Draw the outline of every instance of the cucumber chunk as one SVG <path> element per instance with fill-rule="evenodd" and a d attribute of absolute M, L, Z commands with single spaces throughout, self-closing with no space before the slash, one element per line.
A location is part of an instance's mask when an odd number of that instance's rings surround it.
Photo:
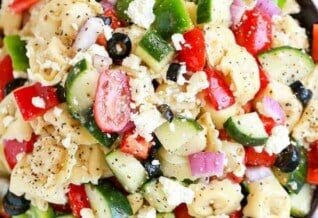
<path fill-rule="evenodd" d="M 306 217 L 310 211 L 311 205 L 311 201 L 313 197 L 313 193 L 314 191 L 309 184 L 305 184 L 301 189 L 299 193 L 297 194 L 292 194 L 290 195 L 291 205 L 291 215 L 294 217 Z"/>
<path fill-rule="evenodd" d="M 158 139 L 165 149 L 170 152 L 174 152 L 175 151 L 203 130 L 199 123 L 198 124 L 195 120 L 182 118 L 176 118 L 171 122 L 172 123 L 166 122 L 159 127 L 155 130 L 155 134 Z"/>
<path fill-rule="evenodd" d="M 123 21 L 127 22 L 131 20 L 130 19 L 127 14 L 126 11 L 128 10 L 129 4 L 134 0 L 118 0 L 116 4 L 116 10 L 118 18 L 122 21 Z"/>
<path fill-rule="evenodd" d="M 260 119 L 256 112 L 252 113 L 251 113 L 235 116 L 230 117 L 224 124 L 224 128 L 226 131 L 234 140 L 243 145 L 251 146 L 264 145 L 268 138 L 268 136 Z"/>
<path fill-rule="evenodd" d="M 84 126 L 97 141 L 103 145 L 107 147 L 109 147 L 113 145 L 113 144 L 116 140 L 118 136 L 118 134 L 114 133 L 103 133 L 99 128 L 96 123 L 93 112 L 92 108 L 90 108 L 87 113 L 85 118 L 85 122 L 83 124 Z"/>
<path fill-rule="evenodd" d="M 85 188 L 89 201 L 96 216 L 96 218 L 127 218 L 132 215 L 132 210 L 126 196 L 117 190 L 110 184 L 106 182 L 104 182 L 96 186 L 89 184 L 85 184 Z"/>
<path fill-rule="evenodd" d="M 289 193 L 293 193 L 298 194 L 301 189 L 305 183 L 306 182 L 307 170 L 307 161 L 306 154 L 303 148 L 300 149 L 301 153 L 301 157 L 299 166 L 293 172 L 289 173 L 282 172 L 282 171 L 275 167 L 273 168 L 273 172 L 275 176 L 281 184 L 282 185 L 286 188 Z"/>
<path fill-rule="evenodd" d="M 172 213 L 161 213 L 157 214 L 156 218 L 175 218 L 175 215 Z"/>
<path fill-rule="evenodd" d="M 62 216 L 58 216 L 55 218 L 76 218 L 72 215 L 60 215 Z"/>
<path fill-rule="evenodd" d="M 225 0 L 199 0 L 198 3 L 197 14 L 197 18 L 196 20 L 197 24 L 209 23 L 211 21 L 219 23 L 226 23 L 224 24 L 230 23 L 231 16 L 230 11 L 231 1 Z"/>
<path fill-rule="evenodd" d="M 29 67 L 29 60 L 26 54 L 27 53 L 26 48 L 26 42 L 22 40 L 21 40 L 20 36 L 16 35 L 8 35 L 10 36 L 6 36 L 3 41 L 4 43 L 4 45 L 12 60 L 13 69 L 17 71 L 21 71 L 26 72 Z"/>
<path fill-rule="evenodd" d="M 154 11 L 156 18 L 153 27 L 164 39 L 168 39 L 175 33 L 182 33 L 186 31 L 191 29 L 193 26 L 190 16 L 185 5 L 185 0 L 162 0 L 157 5 Z"/>
<path fill-rule="evenodd" d="M 47 210 L 48 211 L 42 211 L 36 207 L 35 206 L 31 206 L 30 213 L 32 218 L 55 218 L 55 215 L 53 210 L 50 206 Z"/>
<path fill-rule="evenodd" d="M 72 115 L 83 123 L 85 122 L 85 115 L 93 103 L 94 98 L 98 80 L 99 76 L 97 71 L 92 69 L 90 65 L 86 59 L 83 59 L 76 64 L 71 70 L 68 76 L 65 84 L 66 92 L 66 101 Z"/>
<path fill-rule="evenodd" d="M 282 46 L 284 47 L 275 48 L 267 52 L 258 55 L 258 58 L 265 72 L 269 75 L 270 79 L 277 81 L 286 85 L 289 85 L 298 80 L 300 80 L 312 72 L 313 72 L 315 66 L 313 61 L 309 55 L 305 53 L 298 49 L 286 46 Z"/>
<path fill-rule="evenodd" d="M 146 33 L 141 40 L 138 45 L 135 52 L 140 58 L 156 72 L 160 72 L 171 60 L 173 56 L 173 49 L 170 44 L 163 39 L 162 39 L 160 35 L 153 31 L 149 31 L 151 32 Z"/>
<path fill-rule="evenodd" d="M 174 206 L 169 205 L 167 201 L 167 199 L 163 191 L 163 187 L 162 186 L 159 182 L 158 180 L 151 180 L 144 185 L 142 189 L 144 198 L 147 200 L 150 205 L 156 208 L 156 210 L 160 212 L 161 213 L 166 213 L 171 212 L 174 208 Z"/>
<path fill-rule="evenodd" d="M 127 191 L 131 193 L 134 193 L 147 179 L 147 173 L 145 169 L 142 165 L 136 158 L 131 155 L 122 152 L 118 150 L 115 150 L 107 155 L 106 157 L 106 161 L 112 171 L 118 180 L 122 185 L 125 189 Z"/>

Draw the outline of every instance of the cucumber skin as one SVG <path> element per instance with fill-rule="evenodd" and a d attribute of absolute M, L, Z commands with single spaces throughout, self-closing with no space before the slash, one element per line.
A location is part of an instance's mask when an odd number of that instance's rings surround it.
<path fill-rule="evenodd" d="M 210 22 L 212 19 L 212 5 L 214 0 L 199 0 L 198 4 L 197 13 L 197 24 L 200 24 Z"/>
<path fill-rule="evenodd" d="M 305 59 L 306 59 L 307 63 L 313 67 L 313 69 L 315 65 L 311 57 L 312 56 L 310 56 L 303 52 L 301 51 L 303 50 L 295 48 L 288 46 L 283 46 L 275 48 L 274 48 L 268 51 L 266 51 L 262 53 L 258 54 L 259 59 L 260 58 L 264 57 L 264 55 L 269 54 L 275 53 L 275 54 L 280 51 L 283 50 L 291 50 L 297 53 L 302 57 Z"/>
<path fill-rule="evenodd" d="M 245 134 L 240 132 L 237 128 L 234 121 L 233 120 L 231 116 L 224 124 L 224 128 L 231 138 L 232 138 L 239 143 L 245 146 L 257 146 L 265 144 L 268 138 L 253 138 Z"/>
<path fill-rule="evenodd" d="M 105 199 L 107 195 L 107 200 L 110 205 L 109 206 L 111 213 L 112 218 L 121 218 L 128 217 L 134 214 L 133 213 L 130 205 L 125 195 L 124 195 L 113 187 L 110 183 L 106 182 L 103 182 L 97 186 L 94 186 L 100 194 L 101 193 Z"/>
<path fill-rule="evenodd" d="M 10 36 L 6 36 L 3 41 L 6 49 L 8 52 L 12 60 L 13 69 L 18 71 L 22 71 L 26 72 L 26 71 L 29 67 L 29 60 L 27 56 L 26 55 L 27 51 L 26 50 L 26 42 L 22 40 L 21 40 L 20 36 L 16 35 L 8 35 Z"/>
<path fill-rule="evenodd" d="M 135 193 L 136 191 L 137 190 L 144 185 L 147 180 L 148 175 L 145 169 L 139 161 L 133 156 L 120 151 L 121 150 L 113 150 L 113 151 L 107 154 L 106 155 L 105 159 L 110 169 L 119 182 L 120 183 L 121 183 L 125 190 L 130 193 Z M 111 161 L 111 158 L 112 160 L 115 153 L 116 156 L 116 152 L 119 152 L 123 154 L 131 156 L 136 159 L 136 161 L 140 164 L 144 171 L 144 175 L 137 188 L 135 186 L 134 188 L 136 189 L 132 190 L 131 191 L 130 187 L 126 187 L 125 183 L 127 182 L 125 181 L 123 181 L 122 178 L 118 173 L 116 169 L 114 171 L 114 167 Z M 116 157 L 113 159 L 118 159 L 120 158 Z M 121 158 L 122 159 L 126 157 Z"/>
<path fill-rule="evenodd" d="M 71 113 L 74 118 L 79 120 L 83 122 L 83 114 L 81 113 L 86 113 L 86 111 L 82 112 L 76 111 L 76 109 L 72 107 L 73 103 L 73 99 L 71 93 L 70 95 L 68 90 L 72 87 L 72 86 L 75 81 L 77 76 L 82 73 L 88 70 L 88 64 L 86 60 L 87 59 L 84 59 L 80 61 L 75 65 L 74 66 L 68 76 L 65 84 L 66 92 L 66 101 L 69 109 Z"/>
<path fill-rule="evenodd" d="M 305 183 L 306 182 L 307 172 L 307 163 L 306 154 L 304 149 L 301 149 L 301 160 L 299 165 L 296 169 L 296 170 L 290 173 L 286 173 L 282 172 L 278 169 L 277 168 L 273 168 L 273 170 L 274 174 L 280 183 L 287 189 L 288 193 L 291 193 L 298 194 L 301 189 Z M 296 182 L 297 184 L 297 188 L 296 190 L 292 189 L 291 185 L 289 183 L 291 182 Z"/>
<path fill-rule="evenodd" d="M 139 46 L 151 56 L 158 62 L 162 61 L 165 57 L 169 55 L 169 53 L 173 51 L 173 49 L 169 44 L 168 42 L 167 42 L 163 39 L 157 34 L 153 31 L 151 31 L 145 34 L 139 43 Z"/>
<path fill-rule="evenodd" d="M 84 126 L 90 133 L 95 139 L 103 145 L 107 147 L 111 147 L 118 137 L 118 134 L 114 133 L 110 133 L 108 134 L 112 137 L 108 137 L 107 134 L 103 133 L 99 128 L 96 123 L 92 109 L 89 109 L 87 113 L 85 118 L 85 122 L 83 124 Z"/>

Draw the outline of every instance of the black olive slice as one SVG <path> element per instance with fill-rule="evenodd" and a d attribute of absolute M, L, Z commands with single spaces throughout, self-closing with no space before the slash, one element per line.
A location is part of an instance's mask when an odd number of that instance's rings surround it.
<path fill-rule="evenodd" d="M 58 84 L 59 85 L 55 85 L 57 96 L 60 103 L 66 102 L 66 94 L 65 89 L 62 85 Z"/>
<path fill-rule="evenodd" d="M 8 95 L 13 91 L 18 88 L 24 85 L 27 81 L 26 79 L 22 78 L 17 78 L 10 82 L 6 85 L 4 91 L 6 96 L 7 95 Z"/>
<path fill-rule="evenodd" d="M 157 160 L 150 159 L 145 161 L 144 160 L 143 165 L 147 172 L 150 179 L 155 178 L 157 178 L 163 175 L 162 172 L 160 168 L 160 164 L 158 160 Z"/>
<path fill-rule="evenodd" d="M 132 46 L 130 38 L 129 39 L 128 35 L 121 33 L 115 33 L 111 36 L 113 37 L 107 42 L 107 50 L 109 54 L 109 55 L 113 60 L 117 64 L 129 55 L 131 51 Z"/>
<path fill-rule="evenodd" d="M 177 63 L 171 63 L 169 67 L 167 72 L 166 79 L 169 80 L 176 82 L 177 82 L 178 77 L 180 72 L 181 64 Z"/>
<path fill-rule="evenodd" d="M 282 171 L 288 173 L 288 172 L 292 172 L 297 168 L 300 163 L 300 158 L 301 158 L 299 149 L 295 146 L 291 144 L 286 148 L 279 154 L 278 155 L 274 165 Z"/>
<path fill-rule="evenodd" d="M 161 104 L 163 105 L 158 106 L 158 109 L 159 111 L 162 115 L 167 121 L 172 122 L 172 121 L 174 117 L 174 115 L 170 107 L 166 104 Z"/>
<path fill-rule="evenodd" d="M 312 91 L 308 89 L 306 89 L 304 85 L 299 81 L 296 81 L 290 85 L 290 89 L 291 88 L 293 92 L 301 103 L 302 103 L 305 108 L 306 106 L 312 97 L 313 95 Z"/>
<path fill-rule="evenodd" d="M 9 191 L 8 191 L 4 197 L 3 202 L 3 207 L 6 212 L 7 213 L 11 216 L 14 216 L 22 214 L 26 212 L 30 207 L 30 201 L 27 200 L 23 197 L 25 196 L 17 196 Z"/>

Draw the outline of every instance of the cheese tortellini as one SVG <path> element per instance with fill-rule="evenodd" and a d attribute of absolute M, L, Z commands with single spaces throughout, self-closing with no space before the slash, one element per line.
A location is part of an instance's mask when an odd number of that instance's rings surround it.
<path fill-rule="evenodd" d="M 232 173 L 238 177 L 242 177 L 244 175 L 246 168 L 244 161 L 245 163 L 245 152 L 244 147 L 240 144 L 232 142 L 224 141 L 222 141 L 222 150 L 226 155 L 227 160 L 227 164 L 225 167 L 225 172 L 228 173 Z"/>
<path fill-rule="evenodd" d="M 318 100 L 314 99 L 312 99 L 307 106 L 301 118 L 298 123 L 294 127 L 292 135 L 297 141 L 306 146 L 313 142 L 318 140 Z"/>
<path fill-rule="evenodd" d="M 270 176 L 258 181 L 248 184 L 250 192 L 248 196 L 248 202 L 247 206 L 243 209 L 244 217 L 263 218 L 290 218 L 290 208 L 291 208 L 289 195 L 285 190 L 279 183 L 274 176 Z"/>
<path fill-rule="evenodd" d="M 280 105 L 285 113 L 286 117 L 286 124 L 290 131 L 291 131 L 300 118 L 302 113 L 303 108 L 300 102 L 294 94 L 293 94 L 291 89 L 286 85 L 276 82 L 271 82 L 264 91 L 262 96 L 267 96 L 272 98 L 276 100 Z M 261 96 L 260 99 L 262 99 Z"/>
<path fill-rule="evenodd" d="M 29 57 L 30 67 L 28 74 L 31 79 L 40 82 L 45 85 L 52 85 L 61 81 L 64 77 L 69 67 L 69 62 L 74 53 L 72 50 L 72 44 L 76 36 L 78 30 L 88 18 L 102 13 L 102 9 L 100 5 L 94 1 L 84 0 L 79 0 L 75 1 L 69 0 L 53 0 L 45 2 L 47 4 L 39 5 L 36 9 L 32 10 L 30 20 L 24 28 L 21 35 L 27 40 L 27 56 Z"/>
<path fill-rule="evenodd" d="M 200 218 L 209 217 L 207 216 L 216 215 L 229 214 L 235 211 L 240 209 L 240 203 L 243 198 L 240 185 L 232 183 L 230 180 L 226 179 L 221 181 L 214 180 L 209 184 L 205 184 L 201 183 L 195 184 L 190 185 L 189 188 L 195 192 L 195 197 L 193 203 L 189 204 L 188 207 L 190 215 Z"/>

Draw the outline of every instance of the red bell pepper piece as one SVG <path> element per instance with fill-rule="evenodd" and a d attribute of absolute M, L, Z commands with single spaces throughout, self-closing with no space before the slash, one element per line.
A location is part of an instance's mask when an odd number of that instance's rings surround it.
<path fill-rule="evenodd" d="M 267 133 L 270 135 L 272 130 L 277 124 L 272 118 L 268 117 L 265 116 L 260 114 L 259 116 Z"/>
<path fill-rule="evenodd" d="M 72 211 L 69 204 L 62 205 L 58 204 L 51 204 L 52 207 L 55 212 L 59 212 L 65 214 L 71 213 Z"/>
<path fill-rule="evenodd" d="M 37 83 L 30 86 L 19 89 L 14 92 L 14 96 L 24 120 L 28 121 L 34 118 L 42 115 L 47 111 L 55 106 L 59 104 L 58 98 L 56 93 L 57 89 L 54 87 L 46 86 L 46 87 L 41 85 L 40 83 Z M 36 106 L 32 104 L 32 98 L 36 98 L 34 97 L 40 97 L 44 102 L 45 103 L 43 108 L 36 107 Z"/>
<path fill-rule="evenodd" d="M 148 156 L 149 150 L 151 148 L 151 144 L 148 142 L 142 137 L 138 135 L 134 134 L 134 132 L 133 131 L 129 131 L 124 134 L 121 144 L 120 149 L 122 152 L 130 154 L 136 157 L 136 158 L 145 160 Z"/>
<path fill-rule="evenodd" d="M 261 52 L 263 52 L 270 49 L 272 41 L 272 26 L 271 17 L 266 14 L 258 9 L 256 8 L 250 11 L 246 11 L 240 23 L 233 27 L 233 32 L 235 36 L 237 43 L 242 46 L 246 48 L 252 55 L 256 55 Z"/>
<path fill-rule="evenodd" d="M 16 140 L 4 140 L 4 154 L 7 162 L 11 169 L 13 169 L 17 163 L 17 155 L 23 152 L 26 153 L 31 153 L 33 150 L 34 144 L 37 140 L 37 136 L 33 135 L 31 139 L 28 141 L 19 142 Z"/>
<path fill-rule="evenodd" d="M 30 8 L 40 0 L 14 0 L 12 4 L 9 5 L 11 6 L 9 6 L 11 10 L 12 10 L 16 13 L 22 13 L 24 11 L 29 9 Z"/>
<path fill-rule="evenodd" d="M 179 206 L 175 208 L 174 213 L 176 218 L 190 218 L 193 217 L 189 215 L 187 205 L 185 204 L 180 204 Z"/>
<path fill-rule="evenodd" d="M 245 113 L 249 113 L 253 111 L 254 109 L 253 103 L 254 102 L 250 101 L 248 102 L 244 105 L 242 107 Z"/>
<path fill-rule="evenodd" d="M 109 8 L 104 11 L 104 16 L 106 17 L 110 17 L 112 21 L 111 26 L 114 29 L 119 28 L 117 27 L 122 27 L 123 25 L 123 23 L 118 19 L 116 11 L 112 8 Z"/>
<path fill-rule="evenodd" d="M 91 208 L 90 205 L 85 189 L 84 185 L 78 185 L 70 184 L 69 188 L 68 197 L 70 206 L 72 210 L 72 214 L 77 218 L 79 218 L 81 217 L 80 213 L 82 209 L 87 208 Z"/>
<path fill-rule="evenodd" d="M 199 71 L 203 69 L 205 65 L 206 56 L 205 43 L 204 34 L 202 30 L 198 28 L 195 28 L 183 34 L 185 40 L 185 44 L 182 45 L 182 49 L 179 51 L 178 56 L 178 60 L 181 62 L 185 62 L 187 67 L 187 70 L 194 72 Z"/>
<path fill-rule="evenodd" d="M 204 90 L 206 97 L 207 102 L 211 104 L 215 110 L 221 110 L 226 108 L 234 104 L 235 103 L 235 99 L 232 92 L 229 87 L 230 86 L 226 83 L 225 79 L 221 73 L 213 69 L 208 68 L 204 71 L 206 72 L 209 83 L 209 87 L 205 90 Z"/>
<path fill-rule="evenodd" d="M 6 55 L 0 62 L 0 98 L 0 102 L 5 96 L 5 90 L 4 92 L 5 87 L 8 83 L 14 79 L 13 75 L 13 71 L 12 62 L 10 56 Z"/>
<path fill-rule="evenodd" d="M 263 151 L 259 153 L 253 148 L 251 147 L 246 147 L 245 150 L 245 159 L 246 165 L 251 166 L 261 166 L 270 167 L 274 165 L 276 158 L 276 156 L 274 155 L 270 155 L 265 151 Z"/>
<path fill-rule="evenodd" d="M 260 88 L 256 95 L 255 94 L 255 98 L 257 98 L 262 95 L 263 92 L 267 87 L 269 83 L 269 81 L 268 76 L 267 76 L 265 71 L 259 66 L 259 70 L 260 84 Z"/>
<path fill-rule="evenodd" d="M 232 173 L 227 173 L 225 177 L 230 180 L 234 183 L 240 184 L 239 183 L 243 182 L 244 178 L 243 177 L 239 177 L 235 175 L 235 174 L 231 172 Z"/>
<path fill-rule="evenodd" d="M 243 216 L 242 211 L 236 211 L 230 214 L 230 218 L 242 218 Z"/>
<path fill-rule="evenodd" d="M 220 129 L 219 132 L 219 138 L 222 140 L 229 141 L 230 140 L 230 136 L 228 135 L 226 130 L 224 129 Z"/>
<path fill-rule="evenodd" d="M 313 36 L 312 51 L 312 57 L 315 62 L 318 62 L 318 24 L 314 24 L 313 26 L 313 30 L 312 32 Z"/>
<path fill-rule="evenodd" d="M 310 149 L 307 154 L 307 160 L 308 164 L 307 173 L 307 182 L 311 184 L 318 185 L 318 140 L 310 145 Z"/>

